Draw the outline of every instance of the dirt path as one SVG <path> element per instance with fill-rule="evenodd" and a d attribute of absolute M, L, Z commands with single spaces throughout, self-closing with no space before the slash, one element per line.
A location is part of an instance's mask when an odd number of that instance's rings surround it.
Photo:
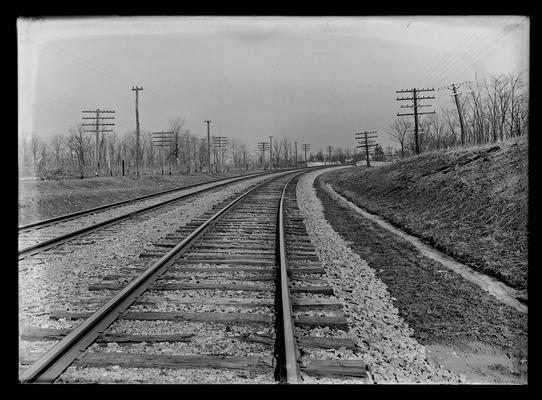
<path fill-rule="evenodd" d="M 401 315 L 414 331 L 416 340 L 428 347 L 430 358 L 452 371 L 466 375 L 468 381 L 474 383 L 505 383 L 522 384 L 527 383 L 527 315 L 499 301 L 494 297 L 460 275 L 423 255 L 410 243 L 369 220 L 342 203 L 334 200 L 322 185 L 320 178 L 314 184 L 324 208 L 326 218 L 334 228 L 349 243 L 351 248 L 374 269 L 377 275 L 387 286 Z"/>

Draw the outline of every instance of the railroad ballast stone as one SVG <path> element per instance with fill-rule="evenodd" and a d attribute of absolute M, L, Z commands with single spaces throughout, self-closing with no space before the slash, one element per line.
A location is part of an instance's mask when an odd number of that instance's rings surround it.
<path fill-rule="evenodd" d="M 343 304 L 343 309 L 350 328 L 347 334 L 360 349 L 372 380 L 376 383 L 460 383 L 463 379 L 452 372 L 432 364 L 426 354 L 426 349 L 412 337 L 413 332 L 404 321 L 400 318 L 384 283 L 377 278 L 372 268 L 356 254 L 352 252 L 344 241 L 325 219 L 321 202 L 317 197 L 313 186 L 315 178 L 327 170 L 319 170 L 303 175 L 299 180 L 297 187 L 297 195 L 298 205 L 309 235 L 316 246 L 316 252 L 326 271 L 327 278 L 334 290 L 335 295 Z"/>
<path fill-rule="evenodd" d="M 49 314 L 55 310 L 68 308 L 71 312 L 91 312 L 99 309 L 100 303 L 77 304 L 77 299 L 83 297 L 111 297 L 113 292 L 89 292 L 89 285 L 99 283 L 104 275 L 119 273 L 121 268 L 129 266 L 148 266 L 153 260 L 146 262 L 138 258 L 139 253 L 143 251 L 146 245 L 162 238 L 162 237 L 212 209 L 216 204 L 229 198 L 235 193 L 245 189 L 257 182 L 267 179 L 267 177 L 260 177 L 249 181 L 234 184 L 216 191 L 185 200 L 182 207 L 153 213 L 151 217 L 120 229 L 115 227 L 114 234 L 104 234 L 102 238 L 96 238 L 94 243 L 82 247 L 68 243 L 61 245 L 66 249 L 74 249 L 70 254 L 53 254 L 48 251 L 35 255 L 20 262 L 19 279 L 19 332 L 29 325 L 45 328 L 68 329 L 73 328 L 74 322 L 64 319 L 57 321 L 49 319 Z M 19 347 L 22 353 L 30 347 L 38 351 L 41 343 L 21 341 Z M 48 350 L 55 342 L 43 342 L 42 350 Z M 38 264 L 32 260 L 43 260 Z M 134 271 L 133 278 L 138 275 Z"/>

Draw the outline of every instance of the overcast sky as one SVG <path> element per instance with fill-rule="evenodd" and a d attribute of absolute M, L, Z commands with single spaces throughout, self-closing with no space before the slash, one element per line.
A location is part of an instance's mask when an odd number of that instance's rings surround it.
<path fill-rule="evenodd" d="M 19 135 L 33 133 L 46 137 L 59 133 L 64 134 L 82 120 L 82 109 L 115 109 L 115 131 L 122 133 L 135 129 L 135 85 L 144 87 L 139 93 L 140 130 L 151 132 L 166 130 L 171 119 L 182 117 L 186 119 L 186 128 L 196 135 L 206 136 L 206 118 L 211 120 L 211 135 L 241 138 L 253 149 L 270 135 L 278 138 L 286 136 L 299 143 L 310 143 L 313 152 L 330 145 L 334 147 L 354 147 L 354 132 L 378 130 L 379 144 L 396 146 L 385 132 L 401 110 L 394 91 L 414 87 L 438 87 L 492 75 L 523 72 L 528 79 L 529 57 L 529 19 L 521 16 L 500 16 L 406 17 L 139 17 L 24 19 L 18 21 L 19 83 Z M 431 110 L 454 105 L 448 90 L 437 91 Z"/>

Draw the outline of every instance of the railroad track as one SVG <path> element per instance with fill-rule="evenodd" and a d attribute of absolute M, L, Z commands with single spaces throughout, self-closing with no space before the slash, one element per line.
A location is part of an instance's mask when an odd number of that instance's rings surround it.
<path fill-rule="evenodd" d="M 277 382 L 300 383 L 310 377 L 341 379 L 365 377 L 365 366 L 356 353 L 356 345 L 347 336 L 348 325 L 339 302 L 333 296 L 333 290 L 323 278 L 324 272 L 308 236 L 296 205 L 295 194 L 298 172 L 268 179 L 237 197 L 228 199 L 192 223 L 154 243 L 154 249 L 139 256 L 156 259 L 149 268 L 126 266 L 125 275 L 104 276 L 102 282 L 90 288 L 98 295 L 90 301 L 104 304 L 94 313 L 77 313 L 61 310 L 52 312 L 49 318 L 83 321 L 72 329 L 26 328 L 20 340 L 59 340 L 45 355 L 26 354 L 20 357 L 20 364 L 29 366 L 19 375 L 22 382 L 37 382 L 70 381 L 70 376 L 86 369 L 114 367 L 124 369 L 137 368 L 176 371 L 179 375 L 190 374 L 192 383 L 205 383 L 210 371 L 224 371 L 223 379 L 231 374 L 267 383 Z M 336 352 L 351 353 L 350 359 L 337 359 Z M 134 279 L 127 285 L 122 281 Z"/>
<path fill-rule="evenodd" d="M 19 248 L 19 260 L 50 249 L 68 241 L 72 241 L 77 238 L 81 238 L 93 232 L 138 216 L 167 206 L 175 207 L 175 203 L 208 191 L 212 191 L 231 184 L 252 179 L 256 177 L 269 174 L 268 172 L 232 178 L 226 178 L 201 184 L 192 185 L 160 192 L 69 214 L 19 226 L 18 230 Z M 89 243 L 83 239 L 77 242 L 82 245 Z M 179 194 L 180 191 L 189 193 Z"/>

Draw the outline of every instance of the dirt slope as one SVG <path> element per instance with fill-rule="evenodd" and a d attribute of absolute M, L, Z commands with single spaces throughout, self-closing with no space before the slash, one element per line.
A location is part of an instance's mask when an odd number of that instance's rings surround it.
<path fill-rule="evenodd" d="M 382 167 L 369 169 L 361 167 L 334 172 L 323 176 L 324 181 L 329 183 L 341 194 L 359 206 L 383 217 L 390 222 L 460 260 L 472 267 L 497 278 L 517 289 L 523 290 L 527 289 L 528 263 L 528 139 L 523 138 L 512 141 L 474 148 L 429 153 Z"/>

